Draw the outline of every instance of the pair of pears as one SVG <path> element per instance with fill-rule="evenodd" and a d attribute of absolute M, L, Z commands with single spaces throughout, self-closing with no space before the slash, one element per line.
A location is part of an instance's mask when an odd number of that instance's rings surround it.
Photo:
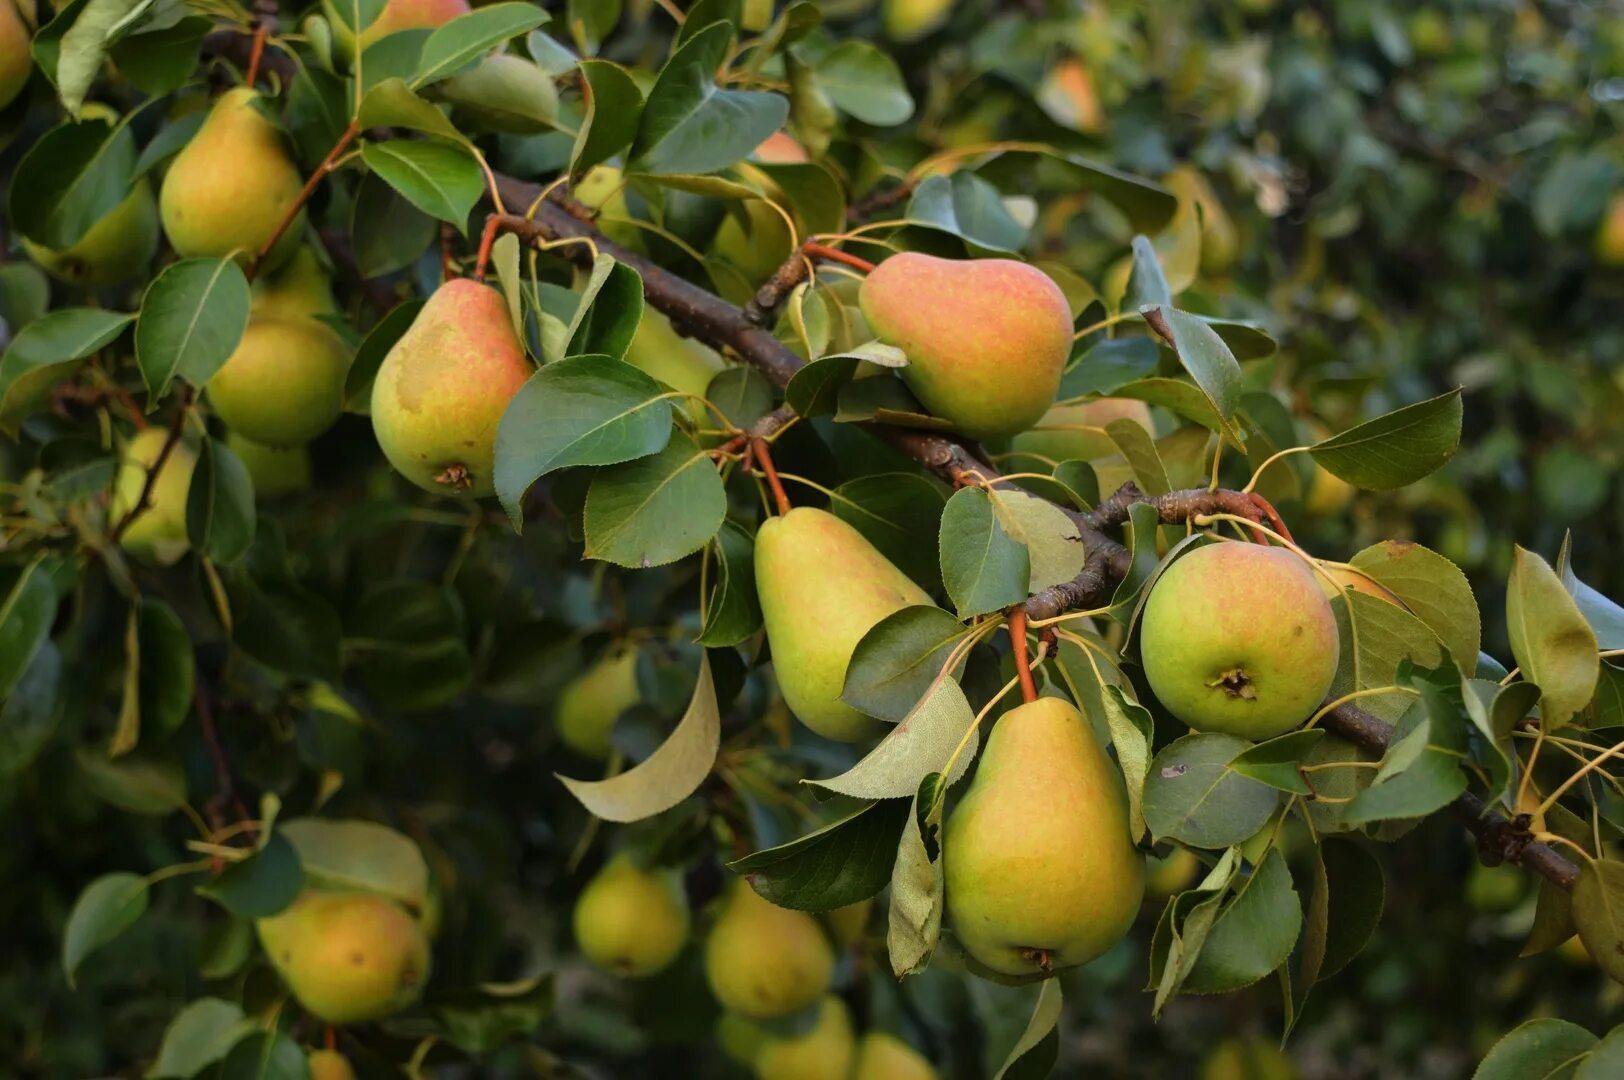
<path fill-rule="evenodd" d="M 430 970 L 428 942 L 422 925 L 400 905 L 387 897 L 362 892 L 307 889 L 283 913 L 257 921 L 256 931 L 268 958 L 304 1009 L 325 1023 L 340 1024 L 376 1019 L 393 1013 L 418 1000 Z"/>

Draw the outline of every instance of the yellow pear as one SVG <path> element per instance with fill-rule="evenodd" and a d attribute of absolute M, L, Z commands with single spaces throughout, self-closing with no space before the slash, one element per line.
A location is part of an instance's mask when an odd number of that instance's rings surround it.
<path fill-rule="evenodd" d="M 766 1037 L 765 1031 L 755 1022 L 732 1012 L 724 1011 L 718 1020 L 716 1027 L 716 1038 L 725 1055 L 735 1063 L 748 1067 L 753 1066 L 758 1052 Z"/>
<path fill-rule="evenodd" d="M 309 1080 L 356 1080 L 356 1075 L 347 1058 L 333 1050 L 317 1050 L 309 1053 L 308 1060 Z"/>
<path fill-rule="evenodd" d="M 823 914 L 834 940 L 840 948 L 849 948 L 860 940 L 867 926 L 873 905 L 873 899 L 866 899 L 853 904 L 834 909 Z"/>
<path fill-rule="evenodd" d="M 0 108 L 4 108 L 17 98 L 27 82 L 32 68 L 31 35 L 13 0 L 0 0 Z"/>
<path fill-rule="evenodd" d="M 176 253 L 185 256 L 223 256 L 234 253 L 240 262 L 247 262 L 263 246 L 298 199 L 304 180 L 286 151 L 280 130 L 258 110 L 259 94 L 241 86 L 222 94 L 197 132 L 175 158 L 162 182 L 159 201 L 163 229 Z M 298 245 L 304 215 L 302 210 L 266 261 L 268 267 L 281 263 Z"/>
<path fill-rule="evenodd" d="M 303 444 L 329 428 L 343 410 L 345 382 L 351 358 L 343 341 L 334 330 L 313 318 L 253 315 L 235 351 L 208 383 L 207 397 L 215 413 L 236 433 L 250 440 L 274 447 Z"/>
<path fill-rule="evenodd" d="M 777 681 L 787 705 L 805 725 L 827 738 L 852 742 L 879 734 L 885 727 L 840 700 L 848 662 L 859 640 L 880 620 L 905 606 L 931 604 L 930 598 L 851 526 L 824 510 L 802 507 L 763 522 L 757 534 L 754 555 L 756 583 Z"/>
<path fill-rule="evenodd" d="M 148 507 L 134 519 L 121 538 L 121 547 L 137 558 L 163 565 L 173 564 L 190 549 L 185 517 L 187 500 L 197 453 L 184 439 L 174 447 L 159 473 L 152 490 Z M 150 469 L 156 462 L 168 437 L 168 431 L 160 427 L 150 427 L 134 436 L 125 447 L 109 507 L 109 524 L 115 526 L 138 502 Z"/>
<path fill-rule="evenodd" d="M 669 870 L 644 870 L 624 853 L 610 860 L 581 893 L 574 908 L 573 922 L 576 939 L 583 953 L 597 966 L 618 975 L 637 978 L 654 974 L 666 968 L 682 950 L 689 936 L 689 910 L 679 874 Z"/>
<path fill-rule="evenodd" d="M 158 210 L 150 182 L 144 177 L 135 183 L 127 196 L 108 213 L 93 224 L 79 240 L 64 250 L 55 250 L 21 237 L 21 245 L 30 258 L 59 281 L 88 288 L 100 288 L 119 283 L 143 271 L 151 261 L 158 248 Z M 0 0 L 0 8 L 8 8 L 11 0 Z"/>
<path fill-rule="evenodd" d="M 273 273 L 261 273 L 253 283 L 251 309 L 255 316 L 275 316 L 287 318 L 310 318 L 334 314 L 337 310 L 332 294 L 330 276 L 311 245 L 301 245 L 292 254 L 286 263 Z"/>
<path fill-rule="evenodd" d="M 701 397 L 705 396 L 711 380 L 728 366 L 720 354 L 706 345 L 678 334 L 667 316 L 651 307 L 646 307 L 624 359 L 652 377 L 677 391 Z M 689 400 L 686 406 L 690 415 L 701 424 L 707 423 L 708 411 L 700 402 Z"/>
<path fill-rule="evenodd" d="M 494 492 L 494 448 L 498 426 L 509 402 L 534 372 L 514 328 L 505 299 L 496 289 L 467 278 L 442 283 L 419 311 L 412 324 L 390 350 L 377 372 L 371 399 L 371 417 L 379 445 L 394 468 L 419 487 L 438 494 L 484 497 Z"/>
<path fill-rule="evenodd" d="M 837 997 L 830 995 L 822 999 L 815 1024 L 802 1034 L 790 1036 L 767 1034 L 757 1051 L 754 1066 L 758 1080 L 850 1080 L 855 1056 L 855 1043 L 851 1020 L 846 1005 Z"/>
<path fill-rule="evenodd" d="M 1193 884 L 1202 867 L 1199 859 L 1189 848 L 1175 847 L 1166 857 L 1151 860 L 1147 867 L 1147 895 L 1156 898 L 1165 898 L 1183 891 Z"/>
<path fill-rule="evenodd" d="M 948 820 L 942 847 L 947 911 L 959 941 L 970 955 L 994 971 L 1015 976 L 1080 965 L 1104 953 L 1125 935 L 1139 909 L 1144 889 L 1144 860 L 1129 835 L 1123 779 L 1079 711 L 1067 701 L 1046 697 L 1020 706 L 1001 717 L 989 737 L 971 786 Z"/>
<path fill-rule="evenodd" d="M 951 13 L 953 0 L 882 0 L 882 20 L 887 36 L 894 40 L 904 42 L 912 41 L 927 35 L 945 22 Z"/>
<path fill-rule="evenodd" d="M 269 446 L 247 440 L 235 432 L 229 432 L 226 445 L 237 456 L 249 473 L 257 497 L 276 497 L 306 490 L 311 484 L 312 470 L 309 452 L 305 445 L 281 446 Z"/>
<path fill-rule="evenodd" d="M 834 958 L 829 942 L 815 918 L 806 913 L 778 907 L 758 895 L 747 883 L 741 880 L 731 888 L 705 946 L 705 970 L 712 990 L 721 1005 L 749 1019 L 766 1020 L 789 1015 L 809 1006 L 827 991 L 833 974 Z"/>
<path fill-rule="evenodd" d="M 852 1080 L 937 1080 L 938 1074 L 928 1059 L 903 1040 L 886 1032 L 872 1031 L 864 1035 L 859 1044 L 856 1065 Z"/>
<path fill-rule="evenodd" d="M 567 746 L 581 755 L 598 760 L 608 759 L 611 751 L 614 724 L 620 714 L 640 700 L 636 677 L 638 651 L 634 648 L 619 648 L 600 658 L 569 682 L 560 693 L 557 703 L 555 721 L 559 736 Z"/>
<path fill-rule="evenodd" d="M 1624 191 L 1611 197 L 1598 227 L 1594 247 L 1598 260 L 1609 266 L 1624 266 Z"/>
<path fill-rule="evenodd" d="M 1056 462 L 1071 460 L 1092 460 L 1114 456 L 1120 453 L 1116 444 L 1103 429 L 1118 418 L 1132 420 L 1154 436 L 1154 428 L 1148 404 L 1140 400 L 1123 398 L 1103 398 L 1081 403 L 1055 405 L 1030 429 L 1015 436 L 1011 441 L 1011 451 L 1040 455 Z"/>
<path fill-rule="evenodd" d="M 337 1024 L 375 1019 L 395 1012 L 418 999 L 429 970 L 428 943 L 417 921 L 395 902 L 370 893 L 306 890 L 285 912 L 256 922 L 259 937 L 268 957 L 302 1006 L 318 1019 Z"/>
<path fill-rule="evenodd" d="M 1271 1040 L 1257 1036 L 1227 1038 L 1213 1048 L 1202 1066 L 1201 1080 L 1296 1080 L 1298 1072 L 1292 1060 Z"/>

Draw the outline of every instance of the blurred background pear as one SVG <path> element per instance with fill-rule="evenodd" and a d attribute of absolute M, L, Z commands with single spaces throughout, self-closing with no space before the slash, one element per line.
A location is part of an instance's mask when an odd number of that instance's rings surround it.
<path fill-rule="evenodd" d="M 555 722 L 559 736 L 567 746 L 583 756 L 597 760 L 606 760 L 611 752 L 614 725 L 620 714 L 640 700 L 636 675 L 638 651 L 630 647 L 614 649 L 596 660 L 562 689 L 557 700 Z"/>
<path fill-rule="evenodd" d="M 750 1019 L 767 1020 L 789 1015 L 811 1005 L 827 991 L 833 974 L 834 958 L 828 939 L 816 920 L 809 914 L 779 907 L 759 896 L 747 882 L 739 880 L 730 889 L 705 945 L 705 971 L 712 990 L 721 1005 Z"/>
<path fill-rule="evenodd" d="M 689 936 L 689 910 L 680 877 L 675 871 L 642 869 L 626 852 L 612 857 L 580 894 L 573 913 L 574 935 L 583 953 L 597 966 L 618 975 L 636 978 L 649 976 L 665 969 L 680 952 Z"/>

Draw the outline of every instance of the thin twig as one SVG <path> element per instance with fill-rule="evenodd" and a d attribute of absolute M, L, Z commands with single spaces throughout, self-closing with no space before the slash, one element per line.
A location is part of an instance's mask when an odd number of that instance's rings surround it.
<path fill-rule="evenodd" d="M 136 501 L 115 525 L 109 536 L 109 545 L 116 546 L 137 518 L 151 507 L 153 493 L 160 474 L 181 440 L 186 418 L 193 400 L 194 392 L 190 384 L 183 384 L 180 403 L 171 421 L 167 436 L 156 457 L 148 469 L 142 488 Z"/>

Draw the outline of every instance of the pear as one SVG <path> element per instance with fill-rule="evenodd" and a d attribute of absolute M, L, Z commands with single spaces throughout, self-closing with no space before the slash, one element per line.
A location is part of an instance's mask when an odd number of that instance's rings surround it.
<path fill-rule="evenodd" d="M 52 276 L 65 283 L 90 288 L 100 288 L 116 284 L 144 271 L 156 253 L 158 245 L 158 218 L 157 203 L 148 180 L 144 177 L 136 182 L 127 196 L 108 213 L 94 223 L 79 240 L 65 250 L 54 250 L 22 237 L 21 245 L 29 256 Z M 0 8 L 8 7 L 10 0 L 0 0 Z"/>
<path fill-rule="evenodd" d="M 793 236 L 785 217 L 764 200 L 750 199 L 743 202 L 742 210 L 734 209 L 723 218 L 712 243 L 713 253 L 738 271 L 753 289 L 770 278 L 789 256 L 793 246 Z"/>
<path fill-rule="evenodd" d="M 1594 245 L 1594 250 L 1599 261 L 1608 266 L 1624 266 L 1624 191 L 1613 195 L 1609 201 L 1598 227 Z"/>
<path fill-rule="evenodd" d="M 316 1050 L 310 1052 L 307 1059 L 308 1065 L 309 1080 L 356 1080 L 356 1075 L 350 1063 L 344 1056 L 333 1050 Z"/>
<path fill-rule="evenodd" d="M 13 0 L 0 0 L 0 108 L 4 108 L 17 98 L 27 83 L 32 68 L 31 35 Z"/>
<path fill-rule="evenodd" d="M 1007 259 L 951 260 L 910 252 L 887 258 L 864 281 L 858 298 L 868 322 L 881 341 L 904 350 L 910 362 L 900 374 L 926 408 L 975 440 L 1011 436 L 1036 424 L 1052 405 L 1073 340 L 1070 306 L 1058 285 L 1043 272 L 1027 264 Z"/>
<path fill-rule="evenodd" d="M 382 37 L 404 30 L 438 27 L 471 10 L 467 0 L 387 0 L 379 14 L 359 35 L 359 48 L 362 52 Z M 323 0 L 322 8 L 333 33 L 333 39 L 343 56 L 351 59 L 356 51 L 357 39 L 350 22 L 352 6 L 349 0 Z"/>
<path fill-rule="evenodd" d="M 1201 1080 L 1296 1080 L 1299 1074 L 1291 1058 L 1272 1041 L 1258 1036 L 1227 1038 L 1214 1047 L 1204 1062 L 1201 1071 Z"/>
<path fill-rule="evenodd" d="M 1352 501 L 1357 490 L 1349 483 L 1316 463 L 1304 505 L 1305 511 L 1317 517 L 1330 517 L 1341 513 Z"/>
<path fill-rule="evenodd" d="M 711 380 L 728 366 L 721 355 L 704 344 L 678 334 L 666 315 L 647 306 L 625 356 L 625 360 L 674 390 L 702 397 L 706 395 Z M 703 425 L 708 420 L 708 410 L 700 402 L 689 400 L 687 406 L 690 416 Z"/>
<path fill-rule="evenodd" d="M 302 245 L 295 250 L 286 262 L 274 273 L 259 275 L 253 284 L 251 310 L 255 316 L 274 316 L 286 318 L 315 318 L 336 313 L 337 309 L 332 296 L 330 276 L 311 246 Z"/>
<path fill-rule="evenodd" d="M 719 1018 L 716 1027 L 716 1038 L 725 1055 L 737 1064 L 748 1067 L 753 1066 L 757 1055 L 767 1036 L 762 1027 L 755 1022 L 732 1012 L 724 1011 Z"/>
<path fill-rule="evenodd" d="M 752 151 L 753 160 L 769 164 L 802 164 L 810 161 L 807 151 L 788 131 L 780 130 L 769 136 Z"/>
<path fill-rule="evenodd" d="M 971 785 L 948 820 L 942 844 L 947 910 L 960 943 L 980 964 L 1006 975 L 1025 975 L 1078 965 L 1100 956 L 1126 934 L 1141 904 L 1145 880 L 1144 860 L 1129 834 L 1123 780 L 1080 712 L 1067 701 L 1047 697 L 1017 707 L 999 719 L 987 743 Z"/>
<path fill-rule="evenodd" d="M 343 410 L 345 383 L 351 358 L 345 344 L 333 329 L 309 317 L 253 316 L 236 349 L 208 383 L 207 395 L 214 412 L 236 433 L 254 442 L 281 447 L 305 443 L 330 427 Z"/>
<path fill-rule="evenodd" d="M 855 1056 L 855 1042 L 851 1020 L 846 1005 L 837 997 L 830 995 L 822 999 L 814 1026 L 802 1034 L 790 1036 L 767 1034 L 757 1051 L 754 1064 L 756 1076 L 762 1080 L 850 1080 Z"/>
<path fill-rule="evenodd" d="M 596 760 L 607 760 L 612 749 L 613 728 L 618 716 L 640 700 L 636 677 L 638 652 L 635 648 L 616 649 L 600 659 L 565 685 L 558 698 L 555 722 L 560 737 L 564 743 L 577 753 Z"/>
<path fill-rule="evenodd" d="M 680 878 L 674 871 L 643 869 L 624 853 L 610 860 L 579 895 L 573 917 L 575 937 L 583 953 L 597 966 L 618 975 L 636 978 L 652 975 L 666 968 L 678 955 L 689 937 L 689 910 Z"/>
<path fill-rule="evenodd" d="M 1011 441 L 1011 451 L 1039 455 L 1057 462 L 1069 460 L 1093 460 L 1118 455 L 1120 450 L 1108 434 L 1101 429 L 1117 419 L 1133 420 L 1154 436 L 1154 427 L 1148 405 L 1140 400 L 1123 398 L 1104 398 L 1082 403 L 1056 405 L 1049 409 L 1034 427 L 1015 436 Z"/>
<path fill-rule="evenodd" d="M 1174 221 L 1168 227 L 1169 231 L 1176 230 L 1187 217 L 1200 212 L 1201 253 L 1200 262 L 1202 270 L 1210 274 L 1221 274 L 1232 266 L 1238 253 L 1239 243 L 1234 223 L 1205 176 L 1188 165 L 1179 165 L 1165 176 L 1162 183 L 1179 198 L 1179 205 Z"/>
<path fill-rule="evenodd" d="M 1178 559 L 1155 580 L 1141 616 L 1140 648 L 1145 676 L 1155 696 L 1168 711 L 1195 730 L 1224 732 L 1254 740 L 1270 739 L 1303 723 L 1323 700 L 1337 672 L 1339 641 L 1335 616 L 1313 572 L 1299 556 L 1285 549 L 1240 542 L 1223 542 L 1196 549 Z"/>
<path fill-rule="evenodd" d="M 1185 890 L 1193 884 L 1202 866 L 1197 856 L 1189 848 L 1175 847 L 1167 856 L 1152 860 L 1147 867 L 1147 895 L 1153 898 L 1166 898 Z"/>
<path fill-rule="evenodd" d="M 373 1019 L 395 1012 L 418 999 L 430 968 L 427 941 L 418 923 L 401 906 L 384 897 L 368 893 L 306 890 L 281 914 L 256 922 L 258 935 L 268 957 L 302 1006 L 316 1017 L 334 1025 Z"/>
<path fill-rule="evenodd" d="M 756 583 L 777 681 L 787 705 L 806 726 L 830 739 L 852 742 L 883 732 L 884 726 L 841 701 L 847 666 L 858 641 L 880 620 L 905 606 L 931 604 L 930 598 L 851 526 L 824 510 L 801 507 L 764 522 L 757 533 L 754 556 Z"/>
<path fill-rule="evenodd" d="M 304 180 L 285 150 L 280 130 L 258 110 L 259 94 L 241 86 L 222 94 L 197 132 L 175 158 L 162 183 L 159 201 L 163 229 L 175 251 L 184 256 L 223 256 L 234 253 L 245 264 L 263 246 L 298 199 Z M 268 268 L 278 265 L 297 248 L 304 214 L 303 209 L 265 261 Z"/>
<path fill-rule="evenodd" d="M 841 948 L 850 948 L 860 940 L 867 926 L 873 905 L 873 899 L 868 899 L 828 911 L 824 915 L 835 943 Z"/>
<path fill-rule="evenodd" d="M 951 13 L 953 0 L 883 0 L 882 11 L 882 20 L 886 35 L 895 41 L 908 42 L 921 38 L 933 31 L 945 22 Z"/>
<path fill-rule="evenodd" d="M 152 490 L 148 507 L 134 519 L 121 538 L 121 546 L 136 558 L 162 565 L 172 564 L 189 550 L 186 516 L 187 499 L 196 459 L 196 451 L 183 440 L 174 447 L 159 473 Z M 150 427 L 134 436 L 125 447 L 109 507 L 109 524 L 115 526 L 138 502 L 151 466 L 156 462 L 168 437 L 168 431 L 160 427 Z"/>
<path fill-rule="evenodd" d="M 304 445 L 282 446 L 269 446 L 250 441 L 233 431 L 228 433 L 227 446 L 241 461 L 250 475 L 256 496 L 273 498 L 306 490 L 311 485 L 312 469 L 309 451 Z"/>
<path fill-rule="evenodd" d="M 724 1007 L 752 1020 L 768 1020 L 789 1015 L 809 1006 L 827 991 L 833 974 L 834 958 L 829 942 L 815 918 L 807 913 L 780 908 L 759 896 L 745 881 L 733 885 L 705 945 L 705 970 L 712 992 Z"/>
<path fill-rule="evenodd" d="M 571 188 L 571 195 L 585 206 L 601 215 L 598 224 L 605 236 L 621 246 L 636 253 L 647 253 L 642 229 L 628 222 L 633 218 L 626 196 L 624 174 L 620 168 L 609 165 L 599 165 L 590 169 Z"/>
<path fill-rule="evenodd" d="M 535 63 L 514 54 L 498 53 L 486 57 L 473 67 L 438 84 L 435 88 L 436 95 L 456 107 L 460 116 L 487 131 L 518 134 L 537 134 L 552 130 L 558 107 L 558 97 L 552 78 Z"/>
<path fill-rule="evenodd" d="M 478 498 L 493 494 L 494 446 L 498 425 L 508 404 L 534 371 L 513 327 L 506 301 L 494 288 L 471 280 L 460 279 L 441 284 L 382 362 L 372 390 L 371 415 L 377 440 L 389 462 L 409 480 L 429 492 Z"/>
<path fill-rule="evenodd" d="M 872 1031 L 863 1036 L 859 1044 L 853 1080 L 937 1080 L 938 1074 L 928 1059 L 903 1040 L 886 1032 Z"/>

